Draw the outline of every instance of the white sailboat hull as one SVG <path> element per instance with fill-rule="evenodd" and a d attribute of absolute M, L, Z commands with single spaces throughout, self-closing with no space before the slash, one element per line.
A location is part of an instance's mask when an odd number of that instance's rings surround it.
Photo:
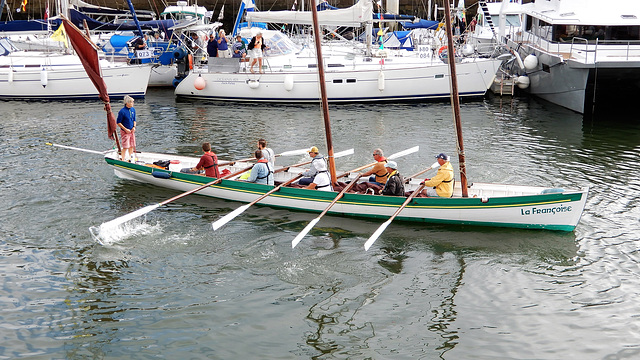
<path fill-rule="evenodd" d="M 338 71 L 328 67 L 325 74 L 329 102 L 368 102 L 450 98 L 449 70 L 447 64 L 442 63 L 437 65 L 404 67 L 400 68 L 382 65 L 361 70 L 346 66 Z M 281 102 L 319 102 L 318 77 L 317 72 L 269 72 L 262 74 L 253 74 L 249 72 L 229 73 L 205 72 L 191 72 L 177 87 L 175 91 L 177 96 L 218 100 Z M 461 97 L 478 97 L 484 95 L 493 80 L 500 60 L 487 60 L 456 64 Z M 201 90 L 196 89 L 194 83 L 199 76 L 205 80 L 205 87 Z M 377 62 L 382 59 L 372 59 Z"/>

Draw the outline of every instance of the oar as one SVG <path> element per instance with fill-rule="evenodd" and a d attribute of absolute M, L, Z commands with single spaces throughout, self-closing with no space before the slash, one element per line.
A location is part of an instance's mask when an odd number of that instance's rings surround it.
<path fill-rule="evenodd" d="M 426 185 L 422 184 L 407 198 L 400 208 L 398 208 L 390 218 L 390 219 L 383 223 L 371 236 L 364 244 L 365 251 L 367 251 L 371 246 L 384 231 L 398 214 L 407 206 L 412 199 L 422 191 L 425 186 Z"/>
<path fill-rule="evenodd" d="M 47 142 L 46 145 L 48 145 L 62 148 L 74 150 L 103 155 L 112 150 L 105 151 L 103 152 L 92 150 L 63 145 L 52 143 Z"/>
<path fill-rule="evenodd" d="M 271 190 L 259 197 L 253 201 L 234 210 L 230 213 L 226 215 L 212 223 L 212 227 L 215 232 L 217 230 L 221 227 L 241 214 L 245 211 L 251 206 L 267 197 L 273 193 L 277 191 L 282 187 L 290 184 L 302 177 L 302 173 L 285 182 L 275 187 Z"/>
<path fill-rule="evenodd" d="M 193 189 L 159 203 L 152 205 L 147 206 L 138 210 L 102 224 L 101 227 L 105 225 L 119 225 L 128 221 L 146 214 L 154 210 L 159 207 L 167 204 L 181 198 L 199 191 L 213 185 L 220 183 L 222 180 L 232 178 L 245 172 L 251 169 L 253 165 L 246 168 L 233 173 L 221 178 L 215 180 Z"/>
<path fill-rule="evenodd" d="M 412 153 L 419 151 L 419 146 L 415 146 L 415 147 L 410 148 L 393 154 L 387 157 L 388 160 L 392 160 Z M 353 170 L 350 171 L 352 172 L 357 172 L 359 171 L 375 165 L 378 162 L 374 162 L 360 167 Z M 350 172 L 344 172 L 346 173 L 339 174 L 336 178 L 340 178 L 346 176 L 350 174 Z"/>
<path fill-rule="evenodd" d="M 275 157 L 293 156 L 298 155 L 308 154 L 308 148 L 304 148 L 306 149 L 301 149 L 283 152 L 284 153 L 276 154 Z M 250 157 L 252 158 L 247 158 L 238 160 L 230 161 L 224 161 L 219 163 L 219 166 L 226 165 L 232 165 L 238 162 L 244 162 L 249 161 L 256 160 L 255 157 Z"/>
<path fill-rule="evenodd" d="M 433 164 L 428 168 L 424 170 L 418 172 L 406 178 L 405 183 L 409 183 L 410 180 L 432 169 L 434 169 L 440 167 L 440 163 L 436 162 Z"/>
<path fill-rule="evenodd" d="M 218 229 L 244 212 L 250 207 L 255 204 L 277 191 L 282 187 L 290 184 L 301 177 L 302 177 L 302 174 L 297 175 L 297 176 L 267 192 L 253 201 L 234 210 L 230 213 L 226 215 L 212 223 L 212 227 L 214 231 Z M 340 157 L 348 155 L 353 154 L 354 150 L 350 149 L 345 151 L 334 154 L 334 158 Z M 312 162 L 307 160 L 307 162 L 293 165 L 279 169 L 273 172 L 278 172 L 287 171 L 290 167 L 294 167 L 303 165 Z"/>
<path fill-rule="evenodd" d="M 360 173 L 354 180 L 345 187 L 343 189 L 321 214 L 313 220 L 296 236 L 292 242 L 292 248 L 296 248 L 295 247 L 319 221 L 331 208 L 338 200 L 342 198 L 345 193 L 347 192 L 355 185 L 362 175 Z"/>

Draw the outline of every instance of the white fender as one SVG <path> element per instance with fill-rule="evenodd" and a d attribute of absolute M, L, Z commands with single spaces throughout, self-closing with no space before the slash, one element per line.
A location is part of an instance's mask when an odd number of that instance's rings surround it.
<path fill-rule="evenodd" d="M 384 91 L 385 87 L 385 77 L 383 72 L 382 69 L 379 73 L 378 80 L 378 88 L 380 92 Z"/>
<path fill-rule="evenodd" d="M 538 63 L 538 62 L 537 58 L 535 54 L 530 54 L 526 56 L 524 60 L 524 66 L 526 70 L 533 70 L 537 67 Z"/>
<path fill-rule="evenodd" d="M 251 89 L 257 89 L 260 85 L 259 81 L 257 80 L 250 80 L 249 79 L 248 84 Z"/>
<path fill-rule="evenodd" d="M 529 87 L 530 85 L 530 80 L 528 76 L 524 75 L 523 75 L 516 78 L 516 82 L 517 86 L 521 89 L 525 89 Z"/>
<path fill-rule="evenodd" d="M 294 78 L 292 74 L 287 74 L 284 79 L 284 87 L 286 91 L 290 91 L 293 89 L 294 85 Z"/>
<path fill-rule="evenodd" d="M 9 68 L 8 77 L 8 82 L 9 84 L 13 83 L 14 77 L 14 73 L 12 67 Z"/>
<path fill-rule="evenodd" d="M 524 70 L 525 68 L 524 64 L 521 57 L 520 56 L 518 52 L 511 50 L 509 51 L 515 56 L 517 61 L 520 68 Z"/>
<path fill-rule="evenodd" d="M 41 74 L 40 78 L 41 84 L 43 87 L 46 87 L 48 83 L 48 74 L 45 68 L 41 68 Z"/>

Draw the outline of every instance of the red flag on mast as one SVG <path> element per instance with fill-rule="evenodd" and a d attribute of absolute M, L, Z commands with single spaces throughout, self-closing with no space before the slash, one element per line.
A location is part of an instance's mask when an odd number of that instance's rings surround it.
<path fill-rule="evenodd" d="M 68 19 L 64 18 L 61 26 L 65 26 L 66 33 L 72 45 L 80 59 L 86 72 L 99 93 L 100 99 L 104 102 L 107 115 L 108 135 L 109 139 L 117 140 L 115 134 L 117 127 L 115 118 L 111 110 L 110 101 L 106 86 L 102 77 L 101 68 L 99 62 L 98 49 L 88 37 L 72 23 Z M 118 148 L 120 147 L 118 142 Z"/>

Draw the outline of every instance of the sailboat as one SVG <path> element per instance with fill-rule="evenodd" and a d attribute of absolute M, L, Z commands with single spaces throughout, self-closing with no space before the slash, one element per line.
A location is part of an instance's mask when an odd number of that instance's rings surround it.
<path fill-rule="evenodd" d="M 117 150 L 106 152 L 104 159 L 118 177 L 185 192 L 164 202 L 147 207 L 152 209 L 194 192 L 200 195 L 246 203 L 233 213 L 259 201 L 258 205 L 268 206 L 295 211 L 313 212 L 332 215 L 376 219 L 388 219 L 393 215 L 397 221 L 487 226 L 573 231 L 577 225 L 584 209 L 588 193 L 588 187 L 580 189 L 564 189 L 541 187 L 480 183 L 466 184 L 466 178 L 455 182 L 455 189 L 452 198 L 388 196 L 346 192 L 322 191 L 286 186 L 296 180 L 303 169 L 301 164 L 275 169 L 275 186 L 251 183 L 239 180 L 240 174 L 251 168 L 252 162 L 246 160 L 219 162 L 220 170 L 231 174 L 219 179 L 204 176 L 181 173 L 180 168 L 196 166 L 197 158 L 165 154 L 141 152 L 136 154 L 137 161 L 131 162 L 121 160 Z M 333 152 L 326 96 L 323 96 L 323 110 L 327 140 L 328 154 L 332 160 L 339 156 Z M 413 196 L 423 188 L 419 179 L 411 179 L 404 188 L 409 192 L 414 191 Z M 150 212 L 144 208 L 114 220 L 127 219 Z M 336 175 L 335 160 L 329 162 L 333 182 L 342 177 Z M 357 182 L 359 168 L 352 170 L 348 177 L 353 182 Z M 320 55 L 318 62 L 319 75 L 323 77 Z M 109 127 L 109 135 L 116 133 L 113 125 Z M 396 213 L 401 206 L 402 212 Z"/>

